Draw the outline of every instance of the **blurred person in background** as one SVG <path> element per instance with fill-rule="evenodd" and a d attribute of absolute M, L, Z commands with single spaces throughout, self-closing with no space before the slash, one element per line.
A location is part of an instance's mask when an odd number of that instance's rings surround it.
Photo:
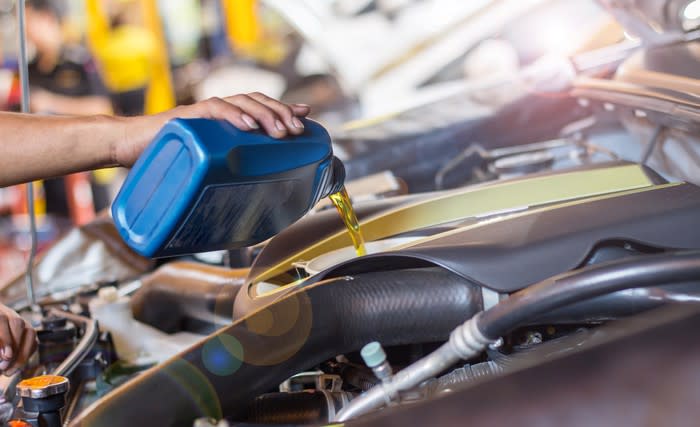
<path fill-rule="evenodd" d="M 29 67 L 29 76 L 32 87 L 32 110 L 39 113 L 86 115 L 91 114 L 111 114 L 114 110 L 100 77 L 96 66 L 88 51 L 79 45 L 66 45 L 62 21 L 62 12 L 57 2 L 48 0 L 28 0 L 26 10 L 27 36 L 30 47 L 35 53 Z"/>
<path fill-rule="evenodd" d="M 56 0 L 28 0 L 26 4 L 26 27 L 28 43 L 33 56 L 29 65 L 29 78 L 31 85 L 31 111 L 42 114 L 66 114 L 73 115 L 112 114 L 114 110 L 110 99 L 98 73 L 96 65 L 87 49 L 75 43 L 67 43 L 64 28 L 64 3 Z M 71 218 L 71 204 L 68 200 L 70 190 L 66 188 L 68 182 L 63 178 L 47 179 L 43 184 L 47 213 L 60 218 Z M 89 185 L 95 209 L 99 210 L 108 206 L 109 201 L 104 186 L 97 185 L 93 182 Z M 86 175 L 85 180 L 90 180 Z"/>
<path fill-rule="evenodd" d="M 135 25 L 129 25 L 130 14 L 134 14 L 133 4 L 114 3 L 118 8 L 110 8 L 108 13 L 98 10 L 90 15 L 87 24 L 90 47 L 95 56 L 85 47 L 75 42 L 68 43 L 65 30 L 66 6 L 65 0 L 28 0 L 26 11 L 28 41 L 34 52 L 34 57 L 30 64 L 29 75 L 32 86 L 32 111 L 39 113 L 82 115 L 98 114 L 139 115 L 144 113 L 146 85 L 150 77 L 150 63 L 155 45 L 149 32 Z M 44 183 L 47 213 L 60 217 L 77 219 L 81 217 L 76 204 L 68 201 L 67 182 L 60 178 L 48 180 Z M 109 180 L 115 177 L 114 173 L 101 172 L 90 179 L 92 206 L 91 211 L 99 211 L 109 206 L 111 199 Z M 96 0 L 86 0 L 86 10 L 99 7 L 101 3 Z"/>
<path fill-rule="evenodd" d="M 27 0 L 26 16 L 28 41 L 35 54 L 30 66 L 30 80 L 32 84 L 32 111 L 42 113 L 87 115 L 92 114 L 115 114 L 125 116 L 144 114 L 145 90 L 151 75 L 150 70 L 156 44 L 153 35 L 147 30 L 134 23 L 138 10 L 133 2 L 116 2 L 106 11 L 102 10 L 100 0 L 87 0 L 85 4 L 88 13 L 87 28 L 87 39 L 90 49 L 77 43 L 67 43 L 64 28 L 65 0 Z"/>
<path fill-rule="evenodd" d="M 154 69 L 159 47 L 156 36 L 143 25 L 143 10 L 140 2 L 124 0 L 84 0 L 87 16 L 86 37 L 88 46 L 93 54 L 111 102 L 115 114 L 123 116 L 132 116 L 145 114 L 146 95 L 149 84 L 154 75 Z"/>

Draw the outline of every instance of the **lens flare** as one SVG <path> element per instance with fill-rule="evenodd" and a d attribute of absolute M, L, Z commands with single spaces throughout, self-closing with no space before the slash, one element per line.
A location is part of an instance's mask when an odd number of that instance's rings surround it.
<path fill-rule="evenodd" d="M 237 329 L 230 331 L 242 345 L 245 352 L 243 360 L 247 364 L 255 366 L 270 366 L 279 364 L 293 357 L 307 343 L 313 323 L 313 311 L 311 301 L 305 293 L 301 292 L 296 295 L 290 295 L 274 304 L 258 311 L 247 317 L 245 321 Z"/>
<path fill-rule="evenodd" d="M 204 373 L 198 368 L 184 359 L 178 357 L 168 362 L 158 371 L 156 375 L 149 377 L 151 384 L 158 384 L 159 387 L 169 387 L 174 386 L 172 393 L 186 396 L 188 403 L 194 405 L 202 416 L 220 419 L 223 415 L 220 401 L 216 391 Z"/>
<path fill-rule="evenodd" d="M 695 0 L 686 5 L 683 11 L 683 18 L 690 20 L 695 20 L 700 19 L 700 0 Z"/>
<path fill-rule="evenodd" d="M 206 369 L 213 374 L 219 376 L 228 376 L 233 374 L 241 367 L 244 356 L 244 352 L 243 347 L 237 339 L 227 334 L 221 334 L 205 343 L 202 349 L 202 360 Z"/>
<path fill-rule="evenodd" d="M 683 10 L 681 16 L 682 22 L 682 26 L 684 31 L 691 31 L 697 29 L 700 25 L 700 0 L 695 0 L 688 3 Z"/>

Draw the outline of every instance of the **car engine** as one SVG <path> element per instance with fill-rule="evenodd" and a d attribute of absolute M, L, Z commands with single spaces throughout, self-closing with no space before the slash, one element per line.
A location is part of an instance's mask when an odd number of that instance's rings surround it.
<path fill-rule="evenodd" d="M 700 323 L 700 173 L 700 43 L 680 17 L 682 2 L 670 2 L 673 17 L 660 26 L 656 1 L 602 1 L 624 25 L 637 30 L 637 41 L 564 60 L 544 60 L 502 84 L 473 88 L 387 118 L 344 129 L 332 137 L 350 180 L 384 172 L 400 183 L 392 192 L 355 198 L 354 204 L 367 244 L 367 256 L 356 257 L 349 234 L 335 211 L 324 204 L 265 243 L 241 250 L 153 262 L 127 248 L 107 216 L 72 232 L 47 251 L 34 270 L 40 311 L 29 306 L 21 276 L 1 289 L 0 296 L 39 325 L 39 352 L 24 372 L 0 381 L 7 403 L 0 406 L 4 415 L 39 425 L 92 426 L 152 425 L 173 426 L 342 425 L 452 425 L 693 425 L 698 413 L 698 344 L 691 331 Z M 27 386 L 27 379 L 43 375 L 68 377 L 70 389 L 58 383 Z"/>

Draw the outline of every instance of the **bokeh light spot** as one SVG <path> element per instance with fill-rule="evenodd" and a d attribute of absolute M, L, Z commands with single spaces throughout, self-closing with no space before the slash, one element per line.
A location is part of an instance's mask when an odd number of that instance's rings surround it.
<path fill-rule="evenodd" d="M 236 372 L 241 366 L 243 359 L 244 352 L 243 347 L 237 339 L 227 334 L 221 334 L 204 344 L 202 351 L 202 357 L 203 363 L 206 369 L 213 374 L 219 376 L 229 376 Z"/>
<path fill-rule="evenodd" d="M 246 324 L 249 330 L 257 334 L 262 335 L 268 335 L 268 333 L 273 327 L 275 319 L 272 311 L 267 309 L 263 309 L 247 320 Z"/>

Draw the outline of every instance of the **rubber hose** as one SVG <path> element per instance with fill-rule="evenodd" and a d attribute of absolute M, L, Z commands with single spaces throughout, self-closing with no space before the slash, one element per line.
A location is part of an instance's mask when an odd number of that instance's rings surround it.
<path fill-rule="evenodd" d="M 526 322 L 527 325 L 558 325 L 565 324 L 570 325 L 599 323 L 626 317 L 656 308 L 668 303 L 677 303 L 684 300 L 691 301 L 700 301 L 700 287 L 696 282 L 687 284 L 626 290 L 604 295 L 547 312 Z"/>
<path fill-rule="evenodd" d="M 173 262 L 165 265 L 143 279 L 141 288 L 131 298 L 131 307 L 135 319 L 167 333 L 175 333 L 185 330 L 210 333 L 231 322 L 233 302 L 245 279 L 248 270 L 235 270 L 189 262 Z"/>
<path fill-rule="evenodd" d="M 256 424 L 299 425 L 304 425 L 325 423 L 329 422 L 329 403 L 327 398 L 321 391 L 310 392 L 274 393 L 263 395 L 256 398 L 250 410 L 247 422 Z"/>
<path fill-rule="evenodd" d="M 507 299 L 483 313 L 478 320 L 478 328 L 488 338 L 495 339 L 506 334 L 516 327 L 555 309 L 595 297 L 631 288 L 642 288 L 667 284 L 688 282 L 700 279 L 700 251 L 689 251 L 629 258 L 595 265 L 553 277 L 512 295 Z"/>
<path fill-rule="evenodd" d="M 376 340 L 388 346 L 445 341 L 453 329 L 480 310 L 482 298 L 479 288 L 458 276 L 440 269 L 421 269 L 368 274 L 329 280 L 298 289 L 263 308 L 250 313 L 174 358 L 150 370 L 121 387 L 87 410 L 73 422 L 72 426 L 102 426 L 144 425 L 179 426 L 190 425 L 195 418 L 204 417 L 220 418 L 224 415 L 238 420 L 255 397 L 274 389 L 287 378 L 340 354 L 358 351 L 367 343 Z"/>

